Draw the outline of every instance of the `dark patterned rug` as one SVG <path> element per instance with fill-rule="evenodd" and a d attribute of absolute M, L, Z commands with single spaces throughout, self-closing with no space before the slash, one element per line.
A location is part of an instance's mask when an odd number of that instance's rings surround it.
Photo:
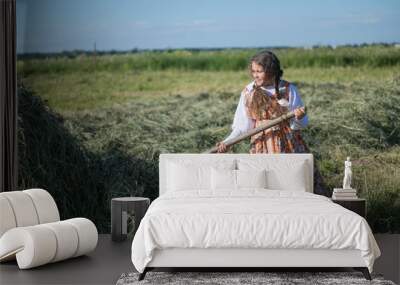
<path fill-rule="evenodd" d="M 220 284 L 227 285 L 238 284 L 271 284 L 275 285 L 310 284 L 326 284 L 330 285 L 363 284 L 396 285 L 392 281 L 384 280 L 382 276 L 372 274 L 373 281 L 366 280 L 361 272 L 148 272 L 144 280 L 138 281 L 139 273 L 134 273 L 122 274 L 116 284 L 118 285 L 155 284 L 159 285 L 168 284 L 176 285 L 191 284 L 211 284 L 215 285 Z"/>

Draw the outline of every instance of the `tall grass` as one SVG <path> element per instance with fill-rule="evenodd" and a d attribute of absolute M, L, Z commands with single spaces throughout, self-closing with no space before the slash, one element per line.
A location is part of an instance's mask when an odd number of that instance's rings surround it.
<path fill-rule="evenodd" d="M 91 55 L 84 54 L 71 58 L 65 56 L 34 59 L 21 59 L 18 64 L 19 72 L 25 75 L 47 73 L 54 74 L 77 72 L 97 72 L 101 71 L 114 72 L 120 71 L 125 72 L 135 70 L 139 71 L 146 70 L 166 70 L 173 69 L 184 70 L 221 71 L 239 71 L 246 68 L 249 60 L 259 49 L 230 49 L 214 51 L 195 51 L 181 50 L 157 52 L 147 52 L 120 54 L 106 54 L 96 57 L 96 63 Z M 310 49 L 295 48 L 289 49 L 273 49 L 281 60 L 284 68 L 297 67 L 320 67 L 347 66 L 360 67 L 364 66 L 373 67 L 387 67 L 400 65 L 400 49 L 393 46 L 376 46 L 356 47 L 320 48 Z"/>

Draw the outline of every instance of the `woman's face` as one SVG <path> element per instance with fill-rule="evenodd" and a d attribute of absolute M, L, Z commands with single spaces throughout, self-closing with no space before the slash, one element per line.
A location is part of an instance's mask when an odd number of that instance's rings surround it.
<path fill-rule="evenodd" d="M 272 80 L 267 75 L 262 66 L 254 62 L 252 62 L 251 67 L 251 72 L 252 76 L 255 81 L 256 85 L 259 86 L 266 84 L 271 84 Z"/>

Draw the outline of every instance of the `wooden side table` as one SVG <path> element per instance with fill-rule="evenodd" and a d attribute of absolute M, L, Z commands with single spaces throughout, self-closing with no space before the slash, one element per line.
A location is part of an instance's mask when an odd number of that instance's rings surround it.
<path fill-rule="evenodd" d="M 356 213 L 364 218 L 366 217 L 366 200 L 364 199 L 359 198 L 355 199 L 332 199 L 333 202 L 338 204 L 344 207 L 345 208 L 350 210 Z"/>
<path fill-rule="evenodd" d="M 139 226 L 141 220 L 144 216 L 150 204 L 150 199 L 141 197 L 122 197 L 118 198 L 113 198 L 111 201 L 111 235 L 113 241 L 122 241 L 126 240 L 128 233 L 128 219 L 131 218 L 134 225 L 133 226 L 132 234 L 135 234 Z"/>

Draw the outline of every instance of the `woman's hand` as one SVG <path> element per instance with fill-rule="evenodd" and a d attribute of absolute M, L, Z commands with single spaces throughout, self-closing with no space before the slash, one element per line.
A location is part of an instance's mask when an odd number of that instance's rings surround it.
<path fill-rule="evenodd" d="M 294 110 L 295 117 L 297 120 L 301 120 L 305 115 L 305 107 L 301 107 Z"/>
<path fill-rule="evenodd" d="M 220 153 L 224 153 L 228 151 L 229 149 L 229 147 L 223 142 L 218 142 L 216 145 L 218 148 L 217 152 Z"/>

